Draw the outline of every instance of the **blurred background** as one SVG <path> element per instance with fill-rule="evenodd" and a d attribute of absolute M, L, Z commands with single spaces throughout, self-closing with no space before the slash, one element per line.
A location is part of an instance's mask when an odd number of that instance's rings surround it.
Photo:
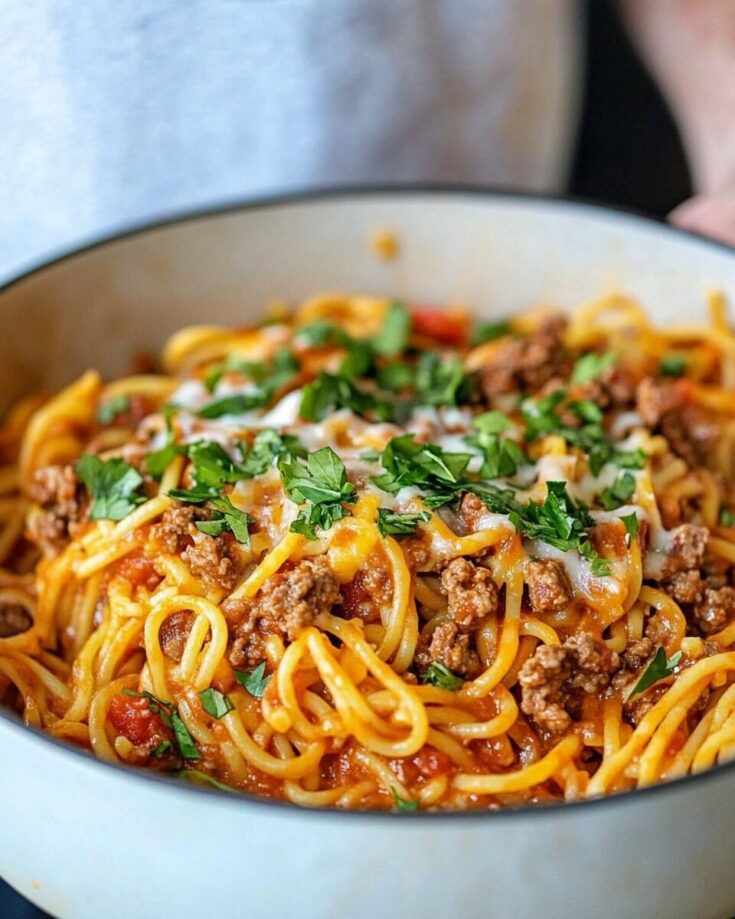
<path fill-rule="evenodd" d="M 585 78 L 582 114 L 569 192 L 575 195 L 633 209 L 661 218 L 691 194 L 689 176 L 682 147 L 673 122 L 658 91 L 642 66 L 610 4 L 604 0 L 593 0 L 587 5 Z M 36 919 L 45 915 L 18 896 L 0 881 L 0 918 L 5 919 Z"/>

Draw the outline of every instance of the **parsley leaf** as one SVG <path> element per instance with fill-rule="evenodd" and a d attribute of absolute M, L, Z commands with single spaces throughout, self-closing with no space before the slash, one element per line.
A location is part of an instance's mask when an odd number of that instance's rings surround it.
<path fill-rule="evenodd" d="M 443 664 L 439 661 L 432 661 L 428 668 L 421 676 L 422 681 L 440 688 L 452 691 L 456 691 L 463 685 L 464 681 Z"/>
<path fill-rule="evenodd" d="M 377 382 L 380 387 L 391 392 L 400 392 L 410 388 L 414 385 L 415 379 L 415 371 L 413 367 L 406 363 L 398 362 L 394 362 L 378 368 L 376 375 Z"/>
<path fill-rule="evenodd" d="M 719 522 L 722 526 L 729 527 L 735 527 L 735 510 L 728 508 L 722 508 L 720 512 Z"/>
<path fill-rule="evenodd" d="M 334 324 L 326 320 L 316 320 L 299 328 L 296 333 L 297 337 L 312 347 L 322 347 L 332 344 L 336 344 L 341 346 L 350 347 L 354 344 L 355 340 L 347 333 Z"/>
<path fill-rule="evenodd" d="M 623 522 L 626 529 L 627 536 L 629 539 L 633 538 L 638 534 L 639 528 L 639 518 L 635 512 L 631 512 L 630 514 L 621 516 L 620 519 Z"/>
<path fill-rule="evenodd" d="M 381 507 L 378 511 L 378 528 L 381 534 L 385 536 L 390 535 L 410 535 L 416 532 L 417 527 L 420 522 L 425 522 L 431 519 L 431 514 L 425 511 L 418 513 L 399 513 Z"/>
<path fill-rule="evenodd" d="M 676 652 L 672 657 L 667 660 L 665 649 L 661 645 L 657 650 L 655 655 L 638 681 L 625 700 L 629 701 L 635 696 L 645 691 L 658 681 L 671 675 L 681 660 L 683 655 L 681 651 Z"/>
<path fill-rule="evenodd" d="M 219 536 L 228 531 L 233 533 L 238 542 L 246 546 L 250 544 L 249 529 L 250 516 L 235 506 L 228 497 L 222 496 L 208 499 L 214 511 L 213 518 L 209 521 L 199 521 L 195 524 L 201 532 L 214 537 Z"/>
<path fill-rule="evenodd" d="M 447 492 L 446 484 L 458 484 L 471 458 L 471 454 L 457 453 L 446 453 L 437 445 L 416 443 L 413 434 L 405 434 L 391 439 L 381 454 L 381 463 L 386 473 L 371 480 L 381 489 L 392 494 L 409 485 L 416 486 L 427 492 Z"/>
<path fill-rule="evenodd" d="M 542 398 L 538 399 L 524 399 L 520 406 L 521 414 L 526 425 L 525 438 L 528 442 L 532 442 L 539 438 L 562 428 L 562 422 L 556 413 L 556 408 L 564 401 L 566 394 L 564 390 L 557 390 Z"/>
<path fill-rule="evenodd" d="M 679 377 L 684 374 L 687 366 L 687 361 L 682 355 L 671 354 L 663 357 L 660 362 L 659 369 L 661 375 L 672 377 Z"/>
<path fill-rule="evenodd" d="M 411 812 L 415 812 L 419 810 L 419 802 L 414 800 L 401 798 L 395 788 L 391 786 L 391 792 L 395 805 L 397 811 L 405 813 Z"/>
<path fill-rule="evenodd" d="M 103 425 L 110 425 L 118 415 L 126 411 L 130 408 L 131 402 L 129 397 L 125 395 L 118 395 L 100 405 L 97 414 L 98 421 Z"/>
<path fill-rule="evenodd" d="M 509 321 L 505 319 L 482 322 L 476 324 L 471 334 L 470 341 L 471 346 L 477 346 L 504 336 L 511 334 L 512 330 Z"/>
<path fill-rule="evenodd" d="M 198 410 L 197 415 L 205 419 L 215 419 L 225 415 L 239 415 L 255 409 L 267 406 L 271 397 L 270 391 L 262 387 L 256 387 L 250 392 L 234 394 L 212 401 L 202 408 Z"/>
<path fill-rule="evenodd" d="M 442 362 L 434 351 L 427 351 L 421 355 L 416 371 L 415 386 L 418 403 L 422 405 L 438 406 L 455 405 L 468 396 L 470 388 L 469 379 L 465 373 L 463 363 L 459 356 L 454 355 Z"/>
<path fill-rule="evenodd" d="M 155 746 L 151 752 L 151 756 L 157 758 L 161 757 L 168 751 L 172 750 L 172 743 L 168 740 L 164 740 L 159 743 Z"/>
<path fill-rule="evenodd" d="M 290 499 L 298 503 L 309 502 L 309 506 L 302 508 L 290 528 L 292 532 L 300 533 L 310 539 L 317 539 L 316 528 L 328 529 L 346 514 L 341 502 L 353 502 L 356 496 L 356 489 L 347 479 L 346 470 L 342 461 L 329 446 L 309 454 L 305 462 L 291 455 L 284 455 L 277 461 L 285 491 Z"/>
<path fill-rule="evenodd" d="M 596 379 L 600 376 L 615 363 L 617 356 L 614 351 L 609 351 L 602 354 L 591 352 L 577 359 L 573 369 L 570 382 L 575 385 L 583 384 Z"/>
<path fill-rule="evenodd" d="M 480 449 L 484 456 L 483 465 L 479 473 L 482 477 L 491 479 L 515 475 L 518 467 L 526 462 L 526 458 L 522 450 L 514 441 L 500 438 L 497 433 L 510 427 L 510 420 L 502 412 L 492 411 L 476 417 L 473 422 L 474 427 L 478 429 L 480 433 L 465 438 L 467 443 Z"/>
<path fill-rule="evenodd" d="M 291 523 L 290 531 L 301 534 L 311 541 L 318 538 L 317 529 L 327 531 L 334 523 L 348 515 L 341 504 L 324 503 L 316 505 L 311 504 L 301 508 L 297 516 Z"/>
<path fill-rule="evenodd" d="M 269 394 L 269 398 L 290 381 L 299 370 L 299 362 L 291 352 L 285 347 L 280 347 L 268 362 L 255 362 L 244 360 L 232 354 L 222 363 L 211 369 L 204 379 L 204 384 L 209 392 L 213 392 L 222 377 L 229 372 L 234 372 L 253 381 L 260 386 L 263 391 Z"/>
<path fill-rule="evenodd" d="M 377 355 L 384 357 L 393 357 L 401 353 L 405 348 L 411 325 L 411 318 L 406 306 L 398 301 L 391 301 L 388 307 L 382 329 L 371 339 L 370 346 Z"/>
<path fill-rule="evenodd" d="M 636 484 L 635 478 L 630 472 L 626 472 L 618 477 L 612 485 L 605 488 L 599 495 L 599 501 L 602 507 L 606 510 L 612 510 L 626 504 L 635 492 Z"/>
<path fill-rule="evenodd" d="M 202 757 L 190 733 L 177 711 L 174 711 L 171 715 L 171 722 L 179 749 L 183 758 L 187 760 L 197 760 Z"/>
<path fill-rule="evenodd" d="M 344 376 L 322 372 L 315 380 L 305 385 L 302 390 L 302 397 L 299 414 L 302 419 L 308 421 L 321 421 L 331 412 L 340 408 L 348 408 L 358 415 L 363 415 L 370 411 L 374 411 L 385 420 L 390 413 L 387 403 L 376 398 L 373 394 L 362 391 L 349 379 Z"/>
<path fill-rule="evenodd" d="M 121 459 L 116 458 L 105 461 L 92 454 L 86 453 L 79 460 L 76 467 L 76 472 L 93 498 L 90 514 L 92 520 L 106 519 L 118 521 L 125 517 L 140 504 L 147 500 L 138 492 L 144 481 L 139 472 Z"/>
<path fill-rule="evenodd" d="M 228 696 L 209 686 L 209 688 L 203 690 L 198 693 L 205 711 L 215 719 L 219 719 L 235 708 Z"/>
<path fill-rule="evenodd" d="M 235 676 L 239 684 L 251 695 L 256 698 L 262 698 L 266 688 L 273 675 L 264 676 L 266 663 L 264 661 L 251 672 L 235 670 Z"/>
<path fill-rule="evenodd" d="M 178 777 L 192 781 L 196 784 L 201 783 L 205 783 L 210 785 L 219 790 L 234 794 L 235 789 L 221 782 L 212 776 L 206 773 L 196 769 L 181 769 L 174 774 Z"/>

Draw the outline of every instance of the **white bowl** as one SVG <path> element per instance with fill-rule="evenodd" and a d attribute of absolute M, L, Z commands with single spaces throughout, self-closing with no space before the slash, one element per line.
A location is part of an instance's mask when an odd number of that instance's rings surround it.
<path fill-rule="evenodd" d="M 58 917 L 81 919 L 190 916 L 347 917 L 489 916 L 726 917 L 735 912 L 735 763 L 699 776 L 604 800 L 509 812 L 432 815 L 317 812 L 201 790 L 100 762 L 24 727 L 7 713 L 0 713 L 0 874 L 24 895 Z M 735 252 L 638 217 L 577 203 L 466 190 L 405 189 L 332 193 L 261 202 L 185 218 L 104 241 L 40 268 L 0 290 L 0 391 L 4 402 L 39 384 L 60 385 L 91 365 L 111 374 L 123 370 L 132 351 L 155 348 L 174 330 L 190 322 L 247 324 L 273 298 L 296 299 L 324 289 L 358 290 L 435 303 L 465 301 L 481 315 L 506 315 L 543 300 L 567 308 L 614 288 L 639 296 L 660 324 L 705 319 L 704 294 L 713 285 L 735 295 Z M 395 231 L 401 242 L 401 257 L 393 262 L 379 261 L 367 241 L 379 226 Z"/>

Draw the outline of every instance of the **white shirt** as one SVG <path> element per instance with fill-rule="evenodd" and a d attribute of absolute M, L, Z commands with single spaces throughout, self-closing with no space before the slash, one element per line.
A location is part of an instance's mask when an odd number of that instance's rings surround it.
<path fill-rule="evenodd" d="M 0 276 L 100 233 L 159 216 L 258 194 L 333 184 L 402 181 L 468 182 L 542 190 L 558 189 L 565 182 L 578 107 L 579 24 L 575 0 L 84 0 L 24 0 L 3 5 L 0 21 L 0 138 Z"/>

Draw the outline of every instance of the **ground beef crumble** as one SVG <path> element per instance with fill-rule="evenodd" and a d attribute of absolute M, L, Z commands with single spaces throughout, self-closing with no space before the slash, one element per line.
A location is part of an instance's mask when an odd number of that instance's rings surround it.
<path fill-rule="evenodd" d="M 498 590 L 488 569 L 473 564 L 469 559 L 463 557 L 452 560 L 441 573 L 441 590 L 447 597 L 449 614 L 461 630 L 470 629 L 477 621 L 497 611 L 498 605 Z"/>
<path fill-rule="evenodd" d="M 572 601 L 572 591 L 566 571 L 562 563 L 555 559 L 529 559 L 525 566 L 525 577 L 531 609 L 536 613 L 551 613 L 563 610 Z"/>
<path fill-rule="evenodd" d="M 563 335 L 567 321 L 561 314 L 555 314 L 546 318 L 535 332 L 523 338 L 508 338 L 493 353 L 487 364 L 478 369 L 480 388 L 490 403 L 498 394 L 512 391 L 535 392 L 553 379 L 566 377 L 571 370 L 571 360 L 563 344 Z"/>
<path fill-rule="evenodd" d="M 84 488 L 71 465 L 55 465 L 38 469 L 28 490 L 30 498 L 39 506 L 29 517 L 27 532 L 28 538 L 39 546 L 47 554 L 56 554 L 63 549 L 69 539 L 78 534 L 87 517 L 89 502 Z"/>
<path fill-rule="evenodd" d="M 267 581 L 253 600 L 227 600 L 223 605 L 223 611 L 234 628 L 234 639 L 228 656 L 233 666 L 255 665 L 263 659 L 263 634 L 278 634 L 292 641 L 296 638 L 302 629 L 312 624 L 319 615 L 330 611 L 341 599 L 339 585 L 325 557 L 317 556 L 283 568 Z"/>
<path fill-rule="evenodd" d="M 620 659 L 618 654 L 609 650 L 604 643 L 583 632 L 566 639 L 560 646 L 539 645 L 533 655 L 524 664 L 519 673 L 519 681 L 521 688 L 521 709 L 540 727 L 552 733 L 559 733 L 567 729 L 578 713 L 581 693 L 598 693 L 609 687 L 611 676 L 620 668 Z"/>

